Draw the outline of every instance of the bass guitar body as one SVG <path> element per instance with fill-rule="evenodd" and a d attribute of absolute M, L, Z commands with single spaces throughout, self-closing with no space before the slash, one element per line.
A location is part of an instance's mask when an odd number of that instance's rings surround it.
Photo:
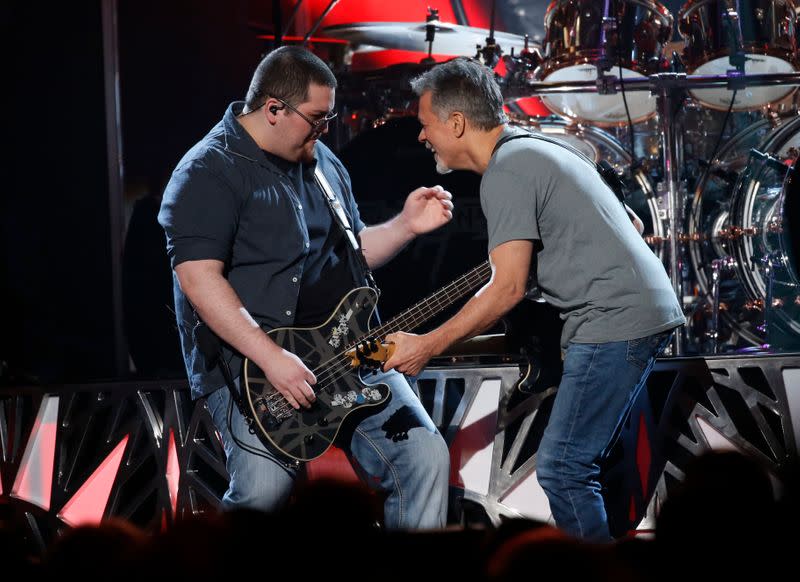
<path fill-rule="evenodd" d="M 272 340 L 284 349 L 298 356 L 308 368 L 315 372 L 317 383 L 314 387 L 316 399 L 311 408 L 295 410 L 269 382 L 262 371 L 251 361 L 245 360 L 243 375 L 245 386 L 245 402 L 257 427 L 273 446 L 285 455 L 303 462 L 321 456 L 333 443 L 346 417 L 357 410 L 378 406 L 386 402 L 391 394 L 386 384 L 366 384 L 362 379 L 358 367 L 354 367 L 352 358 L 345 354 L 357 351 L 362 354 L 362 364 L 374 342 L 369 336 L 369 323 L 377 303 L 377 293 L 371 288 L 363 287 L 352 290 L 344 297 L 326 322 L 315 328 L 279 328 L 267 332 Z"/>

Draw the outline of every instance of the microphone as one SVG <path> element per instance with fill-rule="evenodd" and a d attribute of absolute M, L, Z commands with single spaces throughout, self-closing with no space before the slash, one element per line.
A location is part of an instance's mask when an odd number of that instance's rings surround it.
<path fill-rule="evenodd" d="M 745 66 L 746 56 L 743 50 L 744 45 L 740 19 L 738 13 L 735 8 L 727 8 L 722 15 L 724 24 L 727 24 L 726 29 L 726 34 L 731 51 L 729 58 L 729 63 L 733 68 L 740 73 L 745 73 Z"/>

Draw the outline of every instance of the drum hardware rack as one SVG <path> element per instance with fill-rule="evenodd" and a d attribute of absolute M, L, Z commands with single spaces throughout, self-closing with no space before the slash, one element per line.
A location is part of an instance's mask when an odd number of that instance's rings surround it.
<path fill-rule="evenodd" d="M 679 185 L 679 170 L 682 164 L 672 117 L 676 99 L 682 98 L 683 92 L 692 89 L 723 88 L 734 92 L 753 86 L 771 86 L 800 85 L 800 73 L 746 74 L 733 68 L 726 75 L 691 75 L 673 72 L 656 73 L 641 79 L 627 79 L 623 82 L 613 74 L 604 74 L 599 70 L 597 80 L 552 82 L 529 82 L 520 87 L 504 86 L 504 95 L 507 100 L 543 94 L 588 93 L 607 95 L 619 92 L 647 91 L 656 96 L 662 140 L 663 162 L 663 179 L 666 189 L 658 192 L 667 199 L 667 215 L 668 233 L 666 237 L 669 246 L 668 257 L 668 272 L 676 295 L 680 298 L 684 297 L 682 270 L 684 250 L 680 248 L 683 234 L 681 228 L 684 222 L 684 207 Z M 675 334 L 672 345 L 672 355 L 679 356 L 685 354 L 685 339 L 683 334 Z M 710 335 L 714 351 L 718 350 L 716 324 L 716 318 L 711 318 L 714 322 Z M 764 311 L 764 323 L 758 330 L 765 332 L 769 306 Z M 719 306 L 711 306 L 715 314 L 719 313 Z M 771 278 L 772 263 L 766 270 Z"/>
<path fill-rule="evenodd" d="M 712 261 L 711 269 L 712 291 L 712 308 L 711 329 L 706 334 L 711 343 L 712 348 L 712 353 L 717 354 L 719 350 L 719 323 L 720 301 L 720 291 L 721 277 L 724 270 L 731 271 L 736 268 L 736 260 L 732 257 L 727 257 Z"/>

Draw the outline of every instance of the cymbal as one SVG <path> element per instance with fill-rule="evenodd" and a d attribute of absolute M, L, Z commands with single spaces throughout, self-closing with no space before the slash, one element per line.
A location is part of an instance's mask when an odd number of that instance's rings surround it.
<path fill-rule="evenodd" d="M 331 26 L 321 30 L 320 34 L 324 36 L 348 41 L 352 43 L 384 48 L 427 52 L 428 44 L 425 39 L 427 25 L 435 25 L 435 36 L 433 42 L 433 53 L 457 56 L 475 56 L 477 45 L 484 46 L 489 33 L 488 29 L 445 23 L 437 20 L 429 23 L 405 22 L 374 22 L 354 23 Z M 525 36 L 496 31 L 494 35 L 496 44 L 500 46 L 505 54 L 510 54 L 512 47 L 517 54 L 525 47 Z"/>

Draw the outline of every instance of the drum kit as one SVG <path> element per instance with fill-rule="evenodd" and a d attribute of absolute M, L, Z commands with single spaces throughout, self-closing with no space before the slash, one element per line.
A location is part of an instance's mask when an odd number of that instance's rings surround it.
<path fill-rule="evenodd" d="M 346 40 L 361 50 L 390 48 L 456 56 L 476 54 L 496 70 L 513 123 L 529 131 L 544 133 L 567 141 L 597 161 L 606 160 L 618 170 L 629 189 L 628 203 L 646 223 L 645 239 L 662 260 L 686 312 L 688 324 L 672 344 L 672 355 L 800 350 L 800 266 L 797 262 L 800 221 L 800 121 L 797 89 L 800 84 L 800 0 L 687 0 L 677 15 L 677 30 L 683 40 L 682 46 L 672 42 L 676 19 L 656 0 L 552 0 L 545 15 L 543 42 L 535 46 L 525 37 L 440 22 L 432 10 L 426 23 L 365 23 L 325 28 L 322 34 Z M 432 57 L 421 62 L 392 66 L 381 71 L 343 74 L 341 103 L 351 111 L 380 111 L 375 116 L 351 115 L 362 126 L 350 128 L 353 132 L 380 125 L 392 117 L 415 115 L 408 80 L 431 66 Z M 531 117 L 515 104 L 522 97 L 539 97 L 551 115 Z"/>

